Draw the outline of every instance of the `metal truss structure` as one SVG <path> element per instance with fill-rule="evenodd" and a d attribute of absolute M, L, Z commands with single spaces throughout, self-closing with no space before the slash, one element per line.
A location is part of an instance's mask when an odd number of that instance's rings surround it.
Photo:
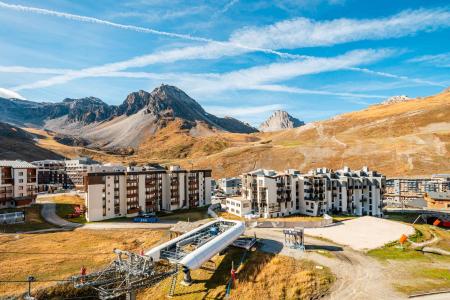
<path fill-rule="evenodd" d="M 164 264 L 163 261 L 155 262 L 149 257 L 125 251 L 115 249 L 114 253 L 118 256 L 108 267 L 100 271 L 84 275 L 73 276 L 72 279 L 75 288 L 91 287 L 99 292 L 99 298 L 103 300 L 112 299 L 125 295 L 131 294 L 140 289 L 151 286 L 178 272 L 178 266 L 173 264 Z"/>
<path fill-rule="evenodd" d="M 302 228 L 297 228 L 293 229 L 287 229 L 283 230 L 283 231 L 285 238 L 285 244 L 291 248 L 294 249 L 298 249 L 302 251 L 305 251 L 304 240 L 304 229 Z"/>
<path fill-rule="evenodd" d="M 225 221 L 214 224 L 205 228 L 186 237 L 177 242 L 170 245 L 163 250 L 161 250 L 161 258 L 166 259 L 170 262 L 175 264 L 179 262 L 183 258 L 220 234 L 228 230 L 233 224 L 229 224 Z"/>

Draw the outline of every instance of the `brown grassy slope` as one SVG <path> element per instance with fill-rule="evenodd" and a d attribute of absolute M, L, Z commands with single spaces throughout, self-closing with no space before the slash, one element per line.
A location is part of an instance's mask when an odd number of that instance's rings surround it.
<path fill-rule="evenodd" d="M 295 168 L 306 171 L 311 168 L 325 166 L 335 169 L 347 165 L 355 169 L 365 165 L 378 170 L 389 176 L 404 175 L 421 175 L 450 171 L 450 92 L 445 92 L 434 96 L 396 104 L 372 106 L 364 110 L 341 115 L 327 121 L 315 122 L 299 128 L 272 133 L 258 134 L 254 135 L 260 142 L 242 146 L 230 147 L 218 153 L 192 160 L 196 167 L 213 167 L 214 176 L 235 175 L 259 167 L 278 169 Z"/>
<path fill-rule="evenodd" d="M 79 274 L 81 266 L 86 266 L 88 273 L 105 266 L 114 258 L 113 248 L 138 252 L 142 249 L 148 249 L 167 239 L 163 231 L 135 230 L 77 230 L 73 231 L 39 234 L 0 235 L 0 280 L 25 280 L 28 275 L 33 275 L 39 280 L 66 279 L 72 275 Z M 1 283 L 0 288 L 0 300 L 7 295 L 17 295 L 24 292 L 26 285 L 22 283 Z M 33 288 L 48 286 L 55 283 L 49 282 L 33 283 Z"/>
<path fill-rule="evenodd" d="M 134 155 L 130 156 L 113 155 L 94 150 L 65 146 L 54 141 L 51 135 L 39 141 L 39 145 L 70 157 L 81 155 L 87 155 L 102 161 L 127 163 L 133 161 L 138 163 L 157 162 L 165 164 L 177 163 L 187 168 L 213 168 L 213 177 L 232 176 L 260 167 L 276 169 L 295 168 L 306 171 L 312 168 L 325 166 L 336 169 L 346 165 L 352 168 L 359 168 L 366 165 L 389 176 L 426 175 L 441 172 L 450 172 L 450 92 L 444 92 L 435 96 L 389 105 L 376 105 L 360 111 L 340 115 L 329 120 L 312 123 L 299 128 L 269 133 L 239 134 L 216 132 L 200 126 L 193 131 L 184 127 L 180 121 L 171 122 L 156 134 L 143 142 Z"/>
<path fill-rule="evenodd" d="M 195 158 L 206 156 L 220 152 L 232 146 L 244 145 L 248 143 L 260 139 L 248 134 L 235 134 L 215 131 L 205 125 L 200 123 L 194 128 L 186 128 L 181 120 L 177 119 L 168 123 L 167 126 L 161 129 L 156 133 L 144 141 L 139 147 L 136 158 L 139 160 L 152 159 L 156 160 L 161 159 L 172 159 Z"/>
<path fill-rule="evenodd" d="M 5 123 L 0 123 L 0 159 L 10 159 L 14 160 L 18 159 L 23 160 L 38 160 L 46 158 L 53 159 L 59 159 L 64 157 L 56 153 L 41 146 L 33 140 L 36 137 L 21 129 Z"/>
<path fill-rule="evenodd" d="M 109 162 L 127 162 L 132 157 L 128 157 L 117 155 L 109 154 L 105 152 L 92 149 L 88 149 L 83 147 L 71 146 L 65 145 L 55 140 L 55 135 L 53 132 L 41 129 L 31 128 L 21 128 L 29 133 L 36 135 L 38 137 L 37 142 L 37 146 L 47 149 L 67 158 L 74 158 L 82 156 L 89 156 L 95 160 Z M 30 160 L 29 158 L 24 160 Z"/>
<path fill-rule="evenodd" d="M 237 278 L 229 299 L 319 299 L 328 293 L 330 287 L 335 279 L 328 268 L 317 269 L 313 262 L 305 260 L 296 260 L 290 257 L 254 251 L 247 254 L 243 263 L 238 270 Z M 225 299 L 226 288 L 233 260 L 235 268 L 242 259 L 243 251 L 231 248 L 222 256 L 218 255 L 212 258 L 216 268 L 212 270 L 203 268 L 192 271 L 193 284 L 189 287 L 177 284 L 173 299 Z M 137 300 L 146 300 L 167 299 L 171 278 L 167 279 L 153 287 L 141 291 L 138 295 Z M 181 281 L 182 271 L 177 278 Z"/>

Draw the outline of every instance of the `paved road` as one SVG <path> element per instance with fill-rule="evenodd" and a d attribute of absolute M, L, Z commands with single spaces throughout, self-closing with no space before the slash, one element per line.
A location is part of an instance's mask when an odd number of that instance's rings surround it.
<path fill-rule="evenodd" d="M 177 221 L 164 221 L 156 223 L 144 223 L 122 222 L 102 222 L 81 224 L 68 221 L 60 217 L 56 213 L 56 204 L 51 202 L 42 200 L 38 202 L 42 204 L 41 214 L 45 220 L 49 223 L 56 225 L 65 229 L 73 229 L 77 228 L 84 229 L 100 229 L 98 230 L 112 229 L 168 229 L 172 227 Z"/>
<path fill-rule="evenodd" d="M 44 219 L 49 223 L 65 228 L 76 228 L 82 226 L 82 224 L 74 223 L 68 221 L 59 217 L 56 213 L 56 207 L 55 203 L 45 202 L 41 202 L 42 204 L 41 214 Z"/>

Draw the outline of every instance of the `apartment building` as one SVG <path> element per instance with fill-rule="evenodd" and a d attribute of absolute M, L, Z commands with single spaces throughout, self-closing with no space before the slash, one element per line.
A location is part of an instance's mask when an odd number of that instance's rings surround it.
<path fill-rule="evenodd" d="M 65 170 L 67 174 L 69 182 L 75 187 L 83 187 L 84 183 L 83 181 L 86 174 L 89 166 L 98 164 L 99 163 L 87 157 L 76 158 L 78 159 L 68 160 L 64 160 L 65 166 Z"/>
<path fill-rule="evenodd" d="M 140 212 L 172 211 L 178 209 L 185 209 L 204 206 L 210 204 L 211 198 L 211 170 L 184 170 L 177 166 L 172 166 L 167 169 L 157 165 L 151 165 L 142 167 L 100 166 L 92 166 L 88 168 L 85 183 L 87 194 L 86 202 L 87 210 L 87 218 L 90 222 L 124 216 L 130 217 L 136 215 Z"/>
<path fill-rule="evenodd" d="M 65 161 L 61 160 L 41 160 L 30 162 L 37 167 L 38 181 L 38 191 L 42 192 L 46 191 L 51 192 L 58 189 L 65 188 L 63 189 L 74 187 L 70 180 L 65 169 Z"/>
<path fill-rule="evenodd" d="M 35 202 L 37 187 L 37 175 L 36 166 L 23 161 L 12 161 L 0 160 L 0 208 L 17 207 L 30 205 Z"/>
<path fill-rule="evenodd" d="M 218 185 L 219 189 L 221 189 L 225 195 L 239 195 L 240 193 L 241 187 L 242 185 L 241 178 L 237 177 L 233 177 L 231 178 L 220 178 L 218 181 Z"/>
<path fill-rule="evenodd" d="M 325 168 L 319 168 L 303 174 L 296 170 L 290 169 L 283 172 L 276 172 L 272 170 L 259 169 L 242 175 L 242 198 L 250 201 L 252 213 L 265 218 L 286 216 L 297 213 L 313 216 L 318 216 L 327 213 L 335 213 L 382 216 L 382 201 L 385 184 L 385 177 L 375 171 L 371 171 L 366 167 L 357 171 L 353 171 L 346 167 L 341 170 L 335 171 Z"/>

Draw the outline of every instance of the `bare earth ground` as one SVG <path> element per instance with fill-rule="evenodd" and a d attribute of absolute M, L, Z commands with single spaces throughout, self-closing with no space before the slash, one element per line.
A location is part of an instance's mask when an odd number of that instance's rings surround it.
<path fill-rule="evenodd" d="M 390 283 L 388 274 L 385 268 L 375 260 L 361 253 L 346 247 L 340 247 L 329 242 L 315 239 L 316 238 L 306 237 L 305 242 L 307 249 L 316 248 L 328 249 L 334 254 L 335 258 L 332 258 L 312 252 L 303 253 L 283 246 L 284 238 L 283 232 L 278 230 L 256 229 L 248 229 L 247 234 L 251 235 L 256 232 L 257 237 L 262 238 L 263 247 L 262 250 L 273 253 L 278 253 L 299 259 L 309 259 L 319 264 L 330 268 L 337 278 L 336 282 L 333 286 L 328 299 L 401 299 L 406 297 L 394 289 Z"/>
<path fill-rule="evenodd" d="M 412 226 L 405 224 L 384 219 L 367 216 L 358 218 L 338 223 L 332 226 L 323 228 L 305 228 L 305 234 L 313 236 L 325 238 L 333 241 L 339 244 L 348 246 L 356 250 L 364 250 L 378 248 L 388 243 L 399 239 L 402 234 L 404 234 L 408 236 L 414 234 L 415 230 Z"/>

